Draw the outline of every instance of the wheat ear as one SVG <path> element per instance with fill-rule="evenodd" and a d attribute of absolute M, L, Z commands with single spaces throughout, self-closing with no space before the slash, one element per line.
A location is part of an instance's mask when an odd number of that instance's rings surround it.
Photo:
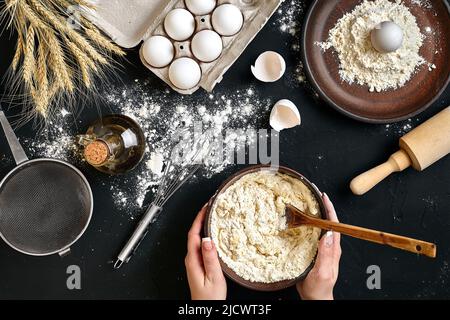
<path fill-rule="evenodd" d="M 65 34 L 75 43 L 83 50 L 91 56 L 95 60 L 103 64 L 108 64 L 107 59 L 97 52 L 93 46 L 84 38 L 77 32 L 71 28 L 57 16 L 52 12 L 43 6 L 42 3 L 37 0 L 30 0 L 33 6 L 42 17 L 46 20 L 57 30 L 63 34 Z"/>
<path fill-rule="evenodd" d="M 23 77 L 26 85 L 30 87 L 33 86 L 33 74 L 35 70 L 35 32 L 33 26 L 29 26 L 26 33 L 25 47 L 24 50 L 25 51 L 23 69 Z"/>
<path fill-rule="evenodd" d="M 49 84 L 47 70 L 47 63 L 46 63 L 48 52 L 46 45 L 41 43 L 38 49 L 38 57 L 36 75 L 36 88 L 38 89 L 37 96 L 35 101 L 36 105 L 36 111 L 46 118 L 48 110 L 49 102 Z"/>
<path fill-rule="evenodd" d="M 116 45 L 112 43 L 99 32 L 94 29 L 86 29 L 85 32 L 88 37 L 95 43 L 99 46 L 115 54 L 120 56 L 124 56 L 125 52 L 117 46 Z"/>
<path fill-rule="evenodd" d="M 8 10 L 16 6 L 17 6 L 17 5 L 20 0 L 6 0 L 6 9 L 8 9 Z"/>
<path fill-rule="evenodd" d="M 18 64 L 22 56 L 23 52 L 23 44 L 22 35 L 19 34 L 18 37 L 16 50 L 11 64 L 13 71 L 16 71 L 17 69 Z"/>
<path fill-rule="evenodd" d="M 67 64 L 65 60 L 65 56 L 58 39 L 52 30 L 45 30 L 44 32 L 47 44 L 51 49 L 49 53 L 49 67 L 54 75 L 59 88 L 63 88 L 72 93 L 74 90 L 74 85 L 71 77 L 71 73 Z"/>
<path fill-rule="evenodd" d="M 84 85 L 89 89 L 92 85 L 90 70 L 98 71 L 97 70 L 97 68 L 91 59 L 71 41 L 65 38 L 65 42 L 75 58 L 77 62 L 80 69 L 82 78 Z"/>
<path fill-rule="evenodd" d="M 95 5 L 92 4 L 85 0 L 73 0 L 75 3 L 81 6 L 83 6 L 91 9 L 95 9 Z"/>
<path fill-rule="evenodd" d="M 91 22 L 83 16 L 80 16 L 81 24 L 84 28 L 85 33 L 92 42 L 106 50 L 120 56 L 124 56 L 125 52 L 119 47 L 113 43 L 99 31 L 97 27 Z M 62 8 L 68 8 L 71 4 L 66 0 L 52 0 L 52 2 L 57 4 Z M 79 3 L 80 5 L 87 6 L 87 5 Z"/>
<path fill-rule="evenodd" d="M 33 10 L 25 1 L 21 0 L 19 0 L 18 4 L 17 4 L 20 11 L 23 16 L 30 21 L 31 24 L 37 29 L 44 29 L 48 28 L 48 26 Z"/>

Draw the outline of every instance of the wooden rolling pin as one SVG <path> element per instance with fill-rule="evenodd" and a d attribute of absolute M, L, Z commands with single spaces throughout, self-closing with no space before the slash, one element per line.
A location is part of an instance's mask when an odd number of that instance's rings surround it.
<path fill-rule="evenodd" d="M 357 195 L 363 195 L 392 173 L 402 171 L 411 166 L 418 171 L 423 171 L 431 165 L 450 153 L 450 107 L 448 107 L 438 114 L 404 136 L 400 140 L 400 150 L 392 155 L 386 162 L 360 175 L 352 180 L 350 187 L 353 193 Z"/>

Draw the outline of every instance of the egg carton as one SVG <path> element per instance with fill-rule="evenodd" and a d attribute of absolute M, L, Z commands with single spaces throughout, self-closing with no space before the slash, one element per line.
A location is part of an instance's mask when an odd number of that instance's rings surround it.
<path fill-rule="evenodd" d="M 237 59 L 277 9 L 283 0 L 218 0 L 216 7 L 226 3 L 232 4 L 238 7 L 243 14 L 244 20 L 241 30 L 233 36 L 222 36 L 223 50 L 220 56 L 212 62 L 207 63 L 196 59 L 191 50 L 191 40 L 196 33 L 203 30 L 214 30 L 211 21 L 212 14 L 197 16 L 193 14 L 196 22 L 196 28 L 194 33 L 188 40 L 179 42 L 171 39 L 164 29 L 164 19 L 169 12 L 176 8 L 182 8 L 189 11 L 185 4 L 184 0 L 90 0 L 96 6 L 96 10 L 86 9 L 86 16 L 101 29 L 118 45 L 124 48 L 133 48 L 152 36 L 159 35 L 167 37 L 173 43 L 175 50 L 175 58 L 188 57 L 193 59 L 199 64 L 202 74 L 200 81 L 195 87 L 185 90 L 177 88 L 169 79 L 169 65 L 162 68 L 154 68 L 144 60 L 141 47 L 140 54 L 141 60 L 144 65 L 176 91 L 182 94 L 192 94 L 201 87 L 210 93 L 217 83 L 221 81 L 225 73 Z"/>

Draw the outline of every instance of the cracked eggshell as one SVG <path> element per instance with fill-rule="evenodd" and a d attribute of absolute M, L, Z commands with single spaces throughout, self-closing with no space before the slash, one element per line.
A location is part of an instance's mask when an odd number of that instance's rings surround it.
<path fill-rule="evenodd" d="M 286 64 L 284 59 L 281 55 L 276 52 L 272 51 L 266 51 L 259 56 L 256 61 L 254 66 L 251 66 L 251 70 L 254 76 L 259 80 L 263 82 L 274 82 L 280 79 L 284 75 L 286 68 Z"/>
<path fill-rule="evenodd" d="M 277 102 L 272 109 L 270 116 L 270 126 L 277 131 L 280 131 L 286 129 L 292 128 L 301 124 L 301 118 L 298 109 L 294 103 L 289 100 L 285 99 Z"/>

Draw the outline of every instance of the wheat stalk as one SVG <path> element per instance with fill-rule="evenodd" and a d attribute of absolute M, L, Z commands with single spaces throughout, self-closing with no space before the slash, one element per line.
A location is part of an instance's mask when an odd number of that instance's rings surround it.
<path fill-rule="evenodd" d="M 73 29 L 67 25 L 66 21 L 61 21 L 61 18 L 57 16 L 52 11 L 47 8 L 38 0 L 30 0 L 33 6 L 40 15 L 47 21 L 57 30 L 61 33 L 65 35 L 78 45 L 82 50 L 86 52 L 95 60 L 102 64 L 106 64 L 108 63 L 107 59 L 100 54 L 86 39 Z"/>
<path fill-rule="evenodd" d="M 17 6 L 17 5 L 19 1 L 20 0 L 6 0 L 6 8 L 9 9 L 13 8 L 13 7 Z"/>
<path fill-rule="evenodd" d="M 84 0 L 7 0 L 1 14 L 9 13 L 11 17 L 8 27 L 14 27 L 18 34 L 16 50 L 11 63 L 11 70 L 19 75 L 25 85 L 24 89 L 28 94 L 34 107 L 34 114 L 41 114 L 46 120 L 53 114 L 50 106 L 55 106 L 55 101 L 61 101 L 61 98 L 72 100 L 83 87 L 89 90 L 95 90 L 94 77 L 105 77 L 104 69 L 111 65 L 111 54 L 122 56 L 124 52 L 99 31 L 95 25 L 82 16 L 79 22 L 80 29 L 76 30 L 67 23 L 69 16 L 67 9 L 73 6 L 81 6 L 95 9 L 92 4 Z M 22 86 L 11 85 L 12 88 L 18 88 Z"/>
<path fill-rule="evenodd" d="M 35 55 L 34 57 L 35 51 L 35 34 L 34 27 L 30 26 L 27 30 L 26 34 L 25 47 L 24 49 L 25 53 L 23 67 L 23 76 L 25 84 L 29 86 L 33 86 L 33 74 L 35 70 Z"/>
<path fill-rule="evenodd" d="M 53 73 L 55 77 L 57 85 L 61 88 L 63 88 L 69 92 L 69 93 L 73 93 L 74 87 L 73 82 L 71 78 L 71 73 L 68 65 L 65 60 L 65 56 L 58 39 L 55 35 L 53 31 L 49 30 L 45 30 L 44 32 L 48 47 L 53 49 L 49 53 L 49 68 Z"/>
<path fill-rule="evenodd" d="M 83 82 L 86 87 L 90 88 L 92 84 L 91 79 L 90 73 L 90 69 L 97 71 L 97 68 L 93 62 L 93 61 L 88 58 L 88 56 L 73 43 L 69 41 L 71 40 L 66 39 L 65 43 L 67 44 L 69 49 L 72 53 L 76 59 L 80 68 L 81 73 Z"/>
<path fill-rule="evenodd" d="M 36 86 L 38 89 L 36 100 L 36 111 L 46 117 L 48 109 L 49 103 L 49 93 L 48 95 L 49 88 L 49 84 L 46 65 L 47 55 L 48 51 L 47 51 L 45 46 L 41 45 L 38 49 L 37 69 L 36 74 Z"/>
<path fill-rule="evenodd" d="M 112 43 L 109 39 L 102 34 L 94 24 L 84 17 L 82 16 L 79 18 L 81 19 L 80 24 L 85 30 L 85 32 L 89 39 L 99 46 L 105 49 L 110 52 L 121 56 L 125 55 L 125 52 L 117 46 Z M 68 8 L 71 4 L 66 0 L 51 0 L 55 3 L 61 7 Z M 95 8 L 89 4 L 84 1 L 79 1 L 79 5 L 86 6 L 84 7 Z"/>
<path fill-rule="evenodd" d="M 67 0 L 49 0 L 54 4 L 59 5 L 59 6 L 67 9 L 69 7 L 75 4 L 76 5 L 81 6 L 95 10 L 95 5 L 84 0 L 73 0 L 73 3 L 71 3 Z"/>
<path fill-rule="evenodd" d="M 126 55 L 125 54 L 125 52 L 121 49 L 115 45 L 113 44 L 98 31 L 99 30 L 93 29 L 86 29 L 85 31 L 87 36 L 95 43 L 108 51 L 109 51 L 120 56 Z"/>
<path fill-rule="evenodd" d="M 14 71 L 18 70 L 17 69 L 17 67 L 22 56 L 23 50 L 23 43 L 22 36 L 20 35 L 18 35 L 18 37 L 16 49 L 11 65 Z"/>
<path fill-rule="evenodd" d="M 39 17 L 33 9 L 27 4 L 25 0 L 18 0 L 18 4 L 17 5 L 19 9 L 22 14 L 32 25 L 38 29 L 46 29 L 48 26 L 43 20 L 39 18 Z M 21 21 L 17 21 L 18 24 L 21 24 Z"/>

